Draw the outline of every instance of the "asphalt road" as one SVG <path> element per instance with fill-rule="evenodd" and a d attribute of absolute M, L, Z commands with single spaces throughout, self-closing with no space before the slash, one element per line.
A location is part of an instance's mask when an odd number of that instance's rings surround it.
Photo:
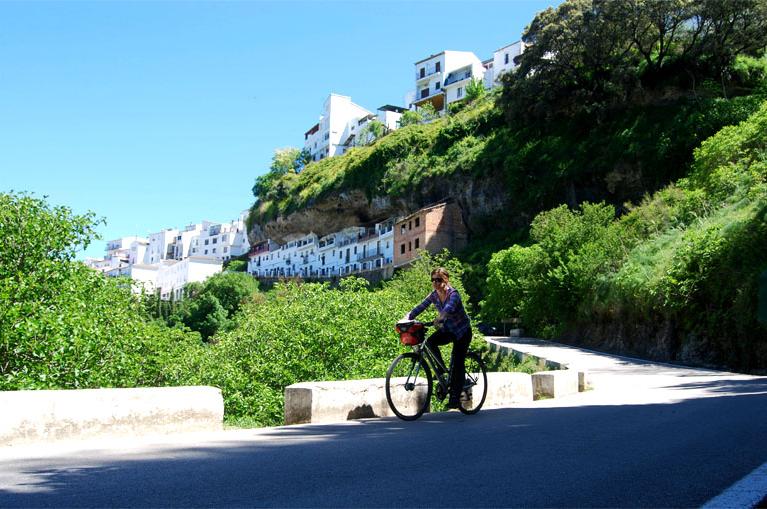
<path fill-rule="evenodd" d="M 149 440 L 8 449 L 0 452 L 0 507 L 209 506 L 350 507 L 426 506 L 459 507 L 698 507 L 767 461 L 767 379 L 659 368 L 665 373 L 643 386 L 636 372 L 630 384 L 640 396 L 618 402 L 619 391 L 597 390 L 564 399 L 538 402 L 507 409 L 485 410 L 472 417 L 453 412 L 427 415 L 413 423 L 391 418 L 359 421 L 335 425 L 307 425 L 178 437 L 160 442 Z"/>

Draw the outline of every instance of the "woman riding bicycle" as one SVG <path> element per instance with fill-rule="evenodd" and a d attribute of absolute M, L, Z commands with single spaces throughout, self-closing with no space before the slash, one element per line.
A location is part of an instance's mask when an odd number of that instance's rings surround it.
<path fill-rule="evenodd" d="M 438 346 L 453 342 L 453 347 L 451 359 L 453 369 L 450 384 L 450 395 L 447 408 L 458 408 L 460 395 L 463 388 L 463 382 L 465 378 L 465 359 L 472 337 L 472 332 L 469 318 L 464 309 L 460 295 L 449 283 L 449 275 L 446 269 L 439 267 L 431 271 L 431 280 L 434 290 L 417 306 L 406 316 L 406 320 L 413 320 L 428 307 L 433 304 L 439 313 L 438 318 L 434 321 L 438 328 L 426 341 L 427 345 L 444 366 Z"/>

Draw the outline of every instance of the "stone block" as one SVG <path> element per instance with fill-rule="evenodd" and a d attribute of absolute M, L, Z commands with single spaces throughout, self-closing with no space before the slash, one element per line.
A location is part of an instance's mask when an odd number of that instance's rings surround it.
<path fill-rule="evenodd" d="M 556 398 L 577 393 L 579 388 L 579 375 L 577 371 L 571 370 L 562 370 L 558 371 L 546 371 L 534 373 L 532 376 L 534 399 L 551 398 Z"/>
<path fill-rule="evenodd" d="M 393 416 L 385 395 L 385 378 L 378 379 L 316 382 L 304 382 L 285 387 L 285 424 L 341 422 L 352 419 Z M 417 387 L 415 394 L 425 396 L 426 388 L 424 384 L 420 391 Z"/>
<path fill-rule="evenodd" d="M 0 446 L 64 439 L 78 439 L 108 436 L 136 436 L 144 434 L 221 430 L 223 419 L 223 400 L 220 389 L 213 387 L 164 387 L 158 388 L 64 390 L 32 390 L 0 392 Z"/>
<path fill-rule="evenodd" d="M 485 403 L 483 408 L 495 408 L 506 407 L 515 403 L 521 403 L 533 401 L 533 392 L 532 379 L 531 375 L 525 373 L 511 372 L 490 372 L 488 375 L 488 391 Z"/>
<path fill-rule="evenodd" d="M 579 392 L 583 392 L 588 390 L 593 389 L 590 376 L 588 372 L 584 371 L 578 371 L 578 388 Z"/>

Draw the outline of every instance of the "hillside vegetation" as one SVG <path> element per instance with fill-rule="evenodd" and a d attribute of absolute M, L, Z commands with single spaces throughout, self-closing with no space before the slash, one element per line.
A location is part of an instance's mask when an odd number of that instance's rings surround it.
<path fill-rule="evenodd" d="M 250 223 L 263 225 L 302 209 L 311 209 L 334 195 L 362 189 L 368 198 L 408 196 L 408 203 L 460 194 L 467 181 L 491 181 L 505 196 L 504 206 L 485 219 L 491 230 L 472 224 L 470 248 L 458 254 L 466 263 L 466 284 L 476 311 L 488 321 L 519 317 L 531 333 L 659 358 L 753 370 L 767 369 L 764 326 L 757 319 L 759 276 L 765 269 L 763 238 L 759 135 L 748 137 L 745 132 L 758 132 L 767 93 L 767 3 L 762 0 L 635 0 L 624 2 L 568 0 L 535 16 L 522 37 L 529 47 L 520 58 L 518 70 L 504 77 L 503 87 L 432 122 L 404 127 L 348 154 L 307 165 L 302 173 L 288 172 L 257 192 Z M 463 200 L 464 212 L 473 205 Z"/>
<path fill-rule="evenodd" d="M 223 389 L 226 422 L 249 425 L 273 425 L 282 424 L 284 387 L 296 382 L 384 377 L 389 363 L 403 350 L 393 324 L 430 292 L 430 267 L 436 263 L 448 267 L 460 289 L 461 264 L 443 255 L 435 259 L 425 256 L 419 263 L 379 288 L 370 288 L 365 280 L 348 278 L 336 289 L 324 284 L 284 283 L 265 293 L 258 292 L 251 277 L 240 273 L 221 274 L 189 289 L 189 298 L 176 306 L 132 293 L 130 279 L 107 278 L 73 259 L 78 249 L 92 241 L 98 222 L 92 214 L 76 215 L 67 207 L 52 207 L 44 200 L 27 194 L 0 193 L 0 294 L 0 390 L 209 385 Z M 199 309 L 213 303 L 209 314 Z M 434 318 L 425 312 L 423 319 Z"/>
<path fill-rule="evenodd" d="M 767 327 L 759 321 L 758 306 L 759 282 L 767 273 L 767 101 L 757 112 L 741 124 L 725 128 L 696 148 L 694 165 L 689 176 L 645 199 L 641 204 L 616 220 L 614 206 L 586 203 L 574 211 L 564 205 L 538 215 L 531 224 L 531 244 L 525 247 L 517 245 L 494 254 L 489 264 L 488 295 L 482 305 L 489 317 L 519 316 L 530 330 L 545 337 L 566 337 L 578 342 L 609 347 L 652 357 L 715 365 L 725 365 L 746 371 L 763 370 L 767 367 Z"/>

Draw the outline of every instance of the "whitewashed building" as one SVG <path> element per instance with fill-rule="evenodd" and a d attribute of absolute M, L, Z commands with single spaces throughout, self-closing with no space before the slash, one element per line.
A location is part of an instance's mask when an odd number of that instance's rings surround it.
<path fill-rule="evenodd" d="M 137 237 L 126 237 L 109 241 L 106 248 L 107 258 L 99 260 L 89 259 L 84 263 L 108 276 L 128 276 L 139 282 L 146 291 L 160 290 L 162 298 L 181 298 L 184 284 L 191 281 L 201 281 L 213 274 L 222 270 L 222 262 L 249 252 L 249 245 L 245 223 L 246 211 L 240 214 L 239 218 L 228 223 L 216 223 L 208 221 L 188 225 L 183 231 L 171 228 L 149 235 L 148 239 Z"/>
<path fill-rule="evenodd" d="M 447 50 L 421 60 L 415 63 L 415 93 L 409 96 L 412 97 L 411 106 L 416 109 L 428 103 L 432 104 L 437 111 L 445 111 L 449 103 L 462 99 L 465 95 L 465 85 L 472 78 L 484 79 L 485 68 L 481 60 L 472 52 Z"/>
<path fill-rule="evenodd" d="M 130 236 L 108 241 L 105 247 L 105 257 L 102 259 L 89 258 L 84 261 L 86 265 L 107 275 L 121 275 L 121 270 L 129 266 L 133 261 L 135 253 L 139 246 L 147 244 L 147 240 L 143 238 L 134 236 Z"/>
<path fill-rule="evenodd" d="M 128 274 L 135 283 L 132 290 L 136 293 L 158 293 L 162 300 L 181 300 L 183 296 L 183 290 L 187 283 L 194 282 L 201 282 L 222 270 L 222 265 L 221 261 L 208 257 L 189 257 L 182 260 L 164 260 L 160 263 L 150 264 L 138 264 L 131 266 Z"/>
<path fill-rule="evenodd" d="M 448 104 L 464 99 L 467 85 L 473 78 L 483 82 L 485 88 L 489 89 L 499 85 L 501 76 L 517 68 L 514 61 L 526 48 L 521 40 L 494 51 L 492 58 L 482 61 L 472 52 L 458 51 L 443 51 L 415 63 L 415 90 L 408 93 L 405 100 L 414 110 L 430 102 L 438 112 L 446 111 Z"/>
<path fill-rule="evenodd" d="M 366 144 L 372 140 L 371 136 L 365 134 L 367 125 L 375 119 L 383 124 L 386 131 L 395 130 L 398 126 L 399 120 L 405 109 L 391 105 L 380 106 L 376 114 L 356 104 L 347 96 L 331 93 L 323 105 L 323 110 L 318 123 L 305 132 L 304 148 L 310 152 L 312 161 L 318 161 L 327 157 L 331 157 L 344 154 L 351 147 Z"/>
<path fill-rule="evenodd" d="M 525 49 L 525 45 L 523 41 L 518 41 L 496 50 L 493 55 L 491 75 L 492 73 L 492 86 L 496 86 L 500 84 L 500 80 L 503 74 L 515 70 L 519 65 L 515 63 L 514 59 L 523 53 Z"/>
<path fill-rule="evenodd" d="M 239 219 L 226 223 L 216 223 L 205 221 L 198 225 L 192 225 L 196 228 L 193 234 L 189 237 L 188 252 L 187 256 L 208 257 L 223 261 L 248 253 L 250 246 L 248 241 L 246 227 L 243 212 Z M 187 246 L 184 239 L 179 239 L 183 246 Z"/>
<path fill-rule="evenodd" d="M 173 259 L 174 245 L 179 232 L 177 229 L 169 228 L 159 232 L 150 234 L 149 239 L 148 247 L 146 251 L 143 263 L 148 264 L 158 263 L 163 260 L 169 259 Z"/>
<path fill-rule="evenodd" d="M 313 233 L 290 238 L 284 244 L 279 245 L 271 241 L 264 241 L 255 246 L 249 256 L 248 272 L 257 277 L 282 277 L 327 278 L 380 269 L 392 264 L 394 252 L 393 239 L 393 220 L 379 223 L 372 228 L 352 227 L 319 238 Z"/>
<path fill-rule="evenodd" d="M 352 97 L 331 93 L 324 103 L 322 113 L 318 122 L 304 134 L 305 138 L 304 146 L 309 152 L 313 161 L 318 161 L 324 158 L 342 154 L 345 150 L 342 141 L 342 136 L 351 122 L 352 123 L 373 113 L 351 101 Z M 356 126 L 353 131 L 357 130 Z"/>

